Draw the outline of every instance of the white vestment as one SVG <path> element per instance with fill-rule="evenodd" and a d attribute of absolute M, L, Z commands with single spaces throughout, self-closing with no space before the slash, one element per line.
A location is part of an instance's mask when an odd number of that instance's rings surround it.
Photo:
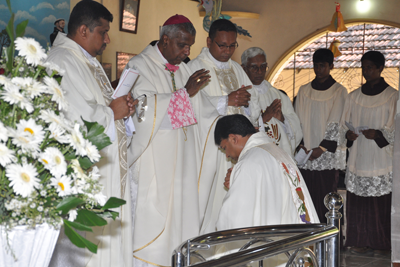
<path fill-rule="evenodd" d="M 239 157 L 238 161 L 232 170 L 230 182 L 230 188 L 224 199 L 219 215 L 217 223 L 217 229 L 222 230 L 254 226 L 305 223 L 301 219 L 305 217 L 308 222 L 315 223 L 319 222 L 314 206 L 305 183 L 295 163 L 287 153 L 271 142 L 265 133 L 256 133 L 249 138 Z M 307 212 L 299 212 L 299 198 L 304 202 Z M 297 193 L 302 191 L 302 196 Z"/>
<path fill-rule="evenodd" d="M 300 120 L 303 133 L 304 146 L 309 150 L 319 146 L 322 140 L 336 141 L 339 145 L 340 137 L 339 124 L 343 110 L 345 99 L 347 95 L 347 90 L 340 84 L 336 82 L 328 90 L 319 90 L 313 89 L 311 83 L 301 86 L 297 95 L 295 106 L 296 113 Z M 301 169 L 314 171 L 331 170 L 345 170 L 346 149 L 338 145 L 334 154 L 328 151 L 323 152 L 320 157 L 312 161 L 308 161 Z"/>
<path fill-rule="evenodd" d="M 222 204 L 217 223 L 217 230 L 223 230 L 255 226 L 304 223 L 307 221 L 313 223 L 319 222 L 314 206 L 303 178 L 295 163 L 289 155 L 273 143 L 265 133 L 260 132 L 252 135 L 248 140 L 240 155 L 237 163 L 232 170 L 230 182 L 230 188 Z M 264 266 L 285 266 L 288 259 L 284 254 L 264 260 Z M 218 256 L 238 251 L 236 243 L 227 243 L 217 249 Z M 254 263 L 250 266 L 259 266 Z M 239 243 L 239 247 L 244 244 Z"/>
<path fill-rule="evenodd" d="M 133 88 L 133 94 L 135 98 L 143 94 L 147 95 L 147 103 L 148 107 L 145 113 L 144 121 L 139 122 L 134 115 L 136 131 L 132 141 L 135 145 L 133 161 L 130 165 L 135 163 L 137 172 L 135 179 L 138 184 L 138 194 L 134 226 L 134 243 L 133 254 L 136 266 L 145 266 L 149 264 L 160 266 L 170 266 L 172 251 L 185 240 L 199 235 L 200 223 L 202 217 L 198 191 L 201 183 L 200 178 L 203 151 L 213 147 L 204 148 L 204 144 L 209 140 L 213 143 L 212 126 L 218 115 L 217 111 L 204 94 L 200 92 L 190 99 L 198 123 L 184 128 L 173 129 L 166 127 L 165 119 L 171 98 L 174 94 L 171 75 L 165 68 L 165 60 L 159 52 L 157 46 L 146 46 L 141 53 L 130 60 L 127 67 L 136 69 L 141 73 Z M 174 73 L 175 84 L 177 89 L 183 88 L 192 73 L 185 63 L 181 63 L 178 70 Z"/>
<path fill-rule="evenodd" d="M 389 144 L 381 149 L 374 140 L 367 139 L 363 134 L 360 134 L 349 149 L 349 155 L 347 163 L 346 178 L 346 189 L 351 192 L 359 196 L 370 196 L 377 197 L 391 193 L 393 176 L 392 169 L 393 146 L 394 140 L 394 124 L 397 100 L 398 100 L 398 91 L 391 87 L 387 87 L 383 92 L 373 96 L 363 94 L 360 88 L 350 93 L 346 99 L 341 121 L 342 133 L 342 146 L 346 146 L 345 135 L 348 129 L 344 122 L 350 122 L 354 127 L 365 126 L 371 129 L 380 130 Z"/>
<path fill-rule="evenodd" d="M 301 141 L 303 137 L 299 119 L 288 96 L 284 94 L 272 86 L 268 81 L 264 80 L 260 85 L 253 85 L 259 94 L 259 105 L 264 112 L 269 105 L 276 99 L 280 99 L 282 108 L 281 108 L 284 119 L 284 123 L 283 123 L 274 117 L 269 121 L 264 124 L 265 131 L 272 141 L 293 157 L 295 150 Z"/>
<path fill-rule="evenodd" d="M 50 266 L 108 266 L 132 266 L 132 219 L 130 195 L 130 179 L 128 178 L 126 157 L 127 153 L 126 147 L 127 141 L 123 120 L 114 122 L 114 113 L 108 105 L 111 100 L 112 88 L 99 62 L 94 57 L 90 63 L 79 45 L 64 34 L 59 32 L 46 61 L 55 63 L 65 70 L 65 74 L 62 79 L 61 85 L 65 93 L 65 97 L 69 104 L 68 111 L 64 112 L 67 118 L 82 124 L 81 117 L 85 120 L 91 122 L 97 122 L 105 127 L 105 133 L 113 126 L 117 133 L 116 138 L 111 145 L 99 151 L 102 157 L 97 164 L 101 174 L 100 182 L 104 185 L 103 193 L 108 197 L 116 197 L 124 199 L 128 202 L 120 208 L 115 210 L 119 212 L 119 216 L 114 222 L 111 218 L 105 227 L 93 227 L 93 233 L 86 232 L 86 238 L 98 246 L 97 254 L 93 254 L 88 249 L 76 248 L 61 232 Z M 125 157 L 125 161 L 120 161 L 121 156 Z"/>
<path fill-rule="evenodd" d="M 254 125 L 258 124 L 258 120 L 261 110 L 258 103 L 258 91 L 252 88 L 247 91 L 251 94 L 251 99 L 249 103 L 249 108 L 227 106 L 227 97 L 229 93 L 238 89 L 243 86 L 253 85 L 247 75 L 239 64 L 231 59 L 227 62 L 217 62 L 210 53 L 208 48 L 203 48 L 198 57 L 187 63 L 193 72 L 202 69 L 210 70 L 210 80 L 201 90 L 211 97 L 211 101 L 221 115 L 240 114 L 247 116 Z M 227 160 L 225 154 L 220 150 L 213 154 L 216 157 L 207 157 L 204 162 L 205 166 L 216 166 L 216 171 L 212 186 L 208 188 L 208 183 L 200 189 L 200 198 L 204 200 L 207 204 L 204 218 L 202 221 L 200 234 L 203 234 L 216 231 L 215 225 L 222 202 L 226 192 L 223 185 L 227 170 L 233 166 L 232 161 Z M 218 150 L 214 143 L 214 149 Z M 220 101 L 226 99 L 225 103 Z"/>

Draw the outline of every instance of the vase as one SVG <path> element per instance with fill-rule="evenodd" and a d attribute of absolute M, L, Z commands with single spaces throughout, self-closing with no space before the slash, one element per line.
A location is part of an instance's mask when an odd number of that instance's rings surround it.
<path fill-rule="evenodd" d="M 0 266 L 15 267 L 46 267 L 48 266 L 56 244 L 60 230 L 46 224 L 37 225 L 34 229 L 24 226 L 17 226 L 10 230 L 6 230 L 4 226 L 0 226 L 1 235 L 0 238 Z"/>

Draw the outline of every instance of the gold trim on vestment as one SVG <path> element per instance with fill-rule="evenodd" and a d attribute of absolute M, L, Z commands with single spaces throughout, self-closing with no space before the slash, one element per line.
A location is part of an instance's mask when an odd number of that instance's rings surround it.
<path fill-rule="evenodd" d="M 209 130 L 207 136 L 203 150 L 203 154 L 202 157 L 200 170 L 198 180 L 198 194 L 199 192 L 199 187 L 201 175 L 203 164 L 204 157 L 207 144 L 210 132 L 214 124 L 221 116 L 217 116 L 216 118 L 211 125 Z"/>
<path fill-rule="evenodd" d="M 148 246 L 161 236 L 162 232 L 163 233 L 165 229 L 165 227 L 160 234 L 147 244 L 138 249 L 133 251 L 133 253 L 137 252 L 143 249 Z"/>
<path fill-rule="evenodd" d="M 155 96 L 155 104 L 154 111 L 153 126 L 151 134 L 148 145 L 146 147 L 143 151 L 141 155 L 129 166 L 129 168 L 133 166 L 133 165 L 143 154 L 149 146 L 151 142 L 155 127 L 156 120 L 157 100 L 157 94 L 153 95 Z"/>
<path fill-rule="evenodd" d="M 133 255 L 133 257 L 139 260 L 155 266 L 166 267 L 172 267 L 170 266 L 165 266 L 156 264 L 145 260 Z"/>

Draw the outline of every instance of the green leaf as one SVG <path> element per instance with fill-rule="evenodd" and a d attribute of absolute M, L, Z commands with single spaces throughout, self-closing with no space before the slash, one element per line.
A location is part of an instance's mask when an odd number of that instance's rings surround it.
<path fill-rule="evenodd" d="M 92 228 L 86 225 L 80 223 L 75 221 L 73 222 L 68 221 L 68 222 L 70 225 L 72 227 L 78 230 L 82 231 L 93 232 Z M 64 224 L 66 220 L 67 221 L 65 218 L 64 220 Z"/>
<path fill-rule="evenodd" d="M 10 0 L 5 0 L 7 1 L 7 5 L 9 9 L 9 12 L 12 13 L 11 5 Z"/>
<path fill-rule="evenodd" d="M 107 221 L 97 215 L 95 212 L 87 210 L 79 210 L 78 213 L 77 217 L 75 220 L 75 222 L 77 222 L 87 226 L 102 226 L 107 225 Z"/>
<path fill-rule="evenodd" d="M 110 197 L 108 201 L 106 203 L 102 208 L 104 210 L 112 208 L 116 208 L 121 206 L 127 203 L 126 202 L 126 201 L 122 199 L 113 197 Z"/>
<path fill-rule="evenodd" d="M 97 245 L 84 238 L 75 231 L 72 227 L 76 226 L 77 224 L 64 219 L 64 228 L 66 236 L 69 238 L 72 243 L 78 247 L 82 248 L 86 247 L 87 248 L 93 253 L 97 254 Z"/>
<path fill-rule="evenodd" d="M 28 24 L 29 20 L 24 20 L 26 21 L 23 21 L 16 26 L 16 37 L 21 37 L 25 34 L 25 30 Z"/>
<path fill-rule="evenodd" d="M 10 19 L 6 28 L 8 34 L 10 38 L 12 43 L 13 43 L 15 39 L 14 32 L 14 24 L 15 14 L 12 14 Z"/>
<path fill-rule="evenodd" d="M 69 160 L 76 159 L 76 155 L 72 152 L 69 153 L 65 155 L 64 154 L 65 160 L 71 161 Z"/>
<path fill-rule="evenodd" d="M 101 217 L 104 218 L 112 218 L 114 220 L 119 216 L 119 212 L 112 211 L 108 210 L 104 211 L 104 213 L 101 213 L 97 215 Z"/>
<path fill-rule="evenodd" d="M 70 210 L 77 207 L 77 206 L 82 204 L 86 202 L 85 201 L 79 198 L 75 197 L 69 197 L 64 199 L 57 205 L 57 209 L 62 211 L 62 214 L 67 214 L 69 210 Z"/>
<path fill-rule="evenodd" d="M 81 119 L 84 123 L 88 131 L 92 130 L 90 129 L 98 122 L 93 122 L 85 121 L 82 116 Z"/>
<path fill-rule="evenodd" d="M 93 164 L 89 159 L 88 157 L 81 157 L 83 158 L 79 158 L 78 160 L 80 164 L 81 168 L 85 169 L 86 170 L 90 168 Z"/>
<path fill-rule="evenodd" d="M 104 133 L 104 129 L 105 129 L 103 126 L 96 122 L 88 122 L 82 119 L 83 123 L 84 122 L 86 127 L 88 131 L 87 135 L 87 139 L 100 150 L 107 146 L 112 144 L 109 137 Z"/>
<path fill-rule="evenodd" d="M 8 48 L 6 50 L 7 57 L 7 61 L 6 66 L 9 72 L 12 72 L 14 59 L 14 53 L 15 49 L 14 40 L 15 40 L 14 35 L 14 22 L 15 14 L 12 14 L 10 19 L 6 28 L 6 30 L 10 38 L 10 44 Z"/>

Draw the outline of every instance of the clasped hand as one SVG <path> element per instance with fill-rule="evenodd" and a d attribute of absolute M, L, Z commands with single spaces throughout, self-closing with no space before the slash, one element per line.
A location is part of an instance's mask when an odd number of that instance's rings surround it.
<path fill-rule="evenodd" d="M 114 120 L 118 120 L 132 115 L 135 111 L 135 106 L 138 102 L 138 99 L 134 100 L 130 92 L 127 95 L 119 97 L 111 101 L 110 105 L 108 106 L 113 110 L 114 116 Z"/>
<path fill-rule="evenodd" d="M 228 189 L 230 188 L 230 178 L 233 167 L 232 167 L 228 169 L 224 182 L 224 186 Z"/>
<path fill-rule="evenodd" d="M 274 117 L 282 122 L 284 121 L 284 117 L 282 113 L 281 102 L 281 100 L 280 99 L 276 99 L 270 104 L 272 105 L 268 106 L 264 113 L 262 115 L 263 121 L 264 123 L 269 121 Z"/>

